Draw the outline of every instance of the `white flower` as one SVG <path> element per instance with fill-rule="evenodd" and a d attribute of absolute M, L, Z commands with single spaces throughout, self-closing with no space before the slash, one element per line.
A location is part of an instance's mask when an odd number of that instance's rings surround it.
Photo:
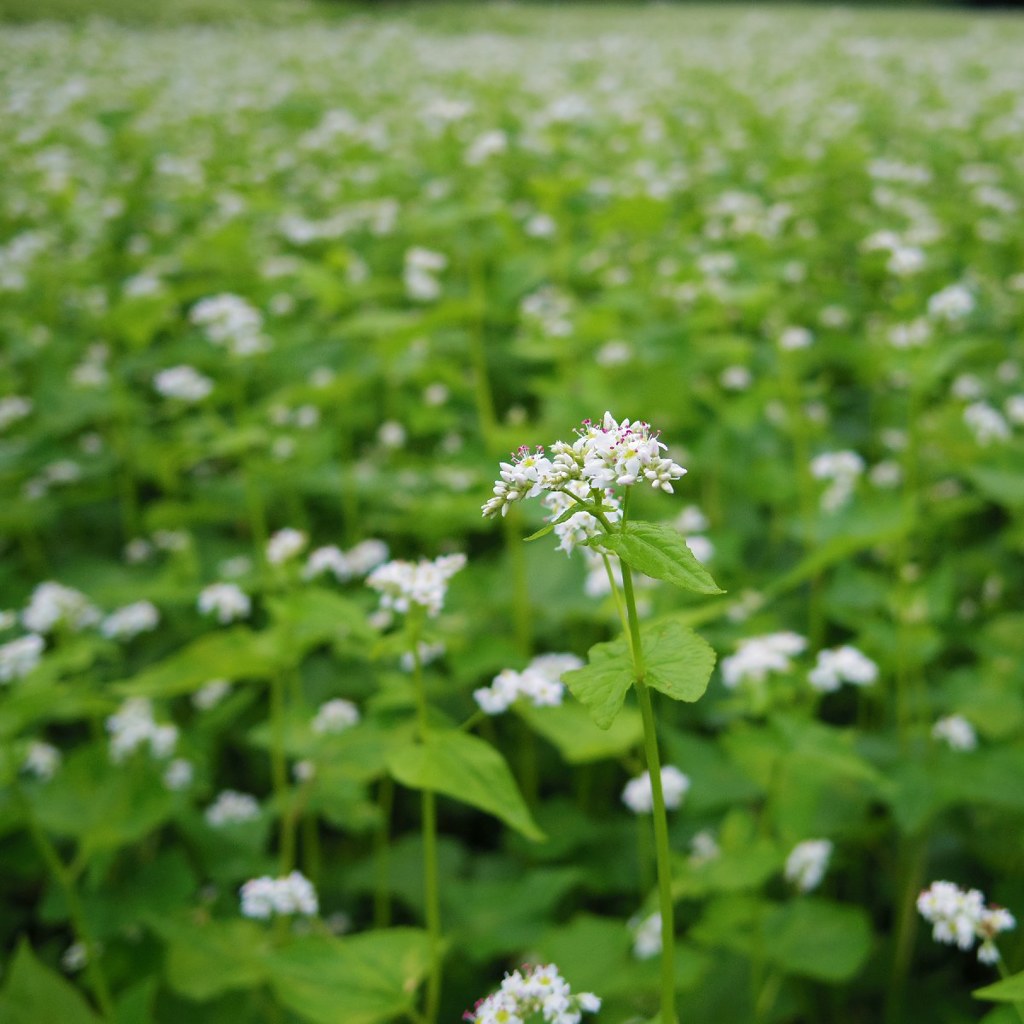
<path fill-rule="evenodd" d="M 980 961 L 991 964 L 999 961 L 1000 955 L 993 940 L 1000 932 L 1013 929 L 1016 924 L 1015 917 L 1003 908 L 985 905 L 984 895 L 977 889 L 963 890 L 953 883 L 946 881 L 936 881 L 918 896 L 917 910 L 933 927 L 933 939 L 938 942 L 957 946 L 964 951 L 971 949 L 977 939 L 981 941 L 977 956 Z"/>
<path fill-rule="evenodd" d="M 477 137 L 466 150 L 464 160 L 468 166 L 479 166 L 491 157 L 506 152 L 508 141 L 506 133 L 500 130 L 490 130 Z"/>
<path fill-rule="evenodd" d="M 201 688 L 193 694 L 191 699 L 193 706 L 200 710 L 209 710 L 222 700 L 231 689 L 230 681 L 223 679 L 215 679 L 209 681 Z"/>
<path fill-rule="evenodd" d="M 321 705 L 311 724 L 312 732 L 319 734 L 338 734 L 359 723 L 360 717 L 358 709 L 352 702 L 340 698 L 328 701 Z"/>
<path fill-rule="evenodd" d="M 266 553 L 267 561 L 273 565 L 279 565 L 295 557 L 304 549 L 308 541 L 308 535 L 300 530 L 286 527 L 274 533 L 269 539 L 266 546 Z"/>
<path fill-rule="evenodd" d="M 833 849 L 833 844 L 828 839 L 804 841 L 796 845 L 787 858 L 784 871 L 785 878 L 796 886 L 800 892 L 808 892 L 817 887 L 824 877 Z"/>
<path fill-rule="evenodd" d="M 723 389 L 733 391 L 743 391 L 748 390 L 753 382 L 753 376 L 749 369 L 742 365 L 732 365 L 725 368 L 719 376 L 719 383 Z"/>
<path fill-rule="evenodd" d="M 557 706 L 561 704 L 564 696 L 564 686 L 560 677 L 566 672 L 583 666 L 583 661 L 573 654 L 552 653 L 536 656 L 522 672 L 504 668 L 493 680 L 491 686 L 474 691 L 474 698 L 481 709 L 488 715 L 496 715 L 504 712 L 521 697 L 526 698 L 535 707 Z"/>
<path fill-rule="evenodd" d="M 206 808 L 204 815 L 207 822 L 212 826 L 218 828 L 228 825 L 242 823 L 254 820 L 260 816 L 260 806 L 256 798 L 251 795 L 231 790 L 224 790 L 218 795 L 213 804 Z"/>
<path fill-rule="evenodd" d="M 8 395 L 0 399 L 0 432 L 4 431 L 12 424 L 30 415 L 34 407 L 33 401 L 29 398 L 17 395 Z"/>
<path fill-rule="evenodd" d="M 180 791 L 186 789 L 191 785 L 194 775 L 194 769 L 191 762 L 183 758 L 176 758 L 169 763 L 163 774 L 164 785 L 171 791 Z"/>
<path fill-rule="evenodd" d="M 786 631 L 746 639 L 740 642 L 735 653 L 723 659 L 721 665 L 723 682 L 726 687 L 732 689 L 744 683 L 762 683 L 771 672 L 786 673 L 792 669 L 791 658 L 803 652 L 808 644 L 805 638 L 791 631 Z"/>
<path fill-rule="evenodd" d="M 214 612 L 220 624 L 226 624 L 249 616 L 251 609 L 251 600 L 235 583 L 215 583 L 204 588 L 200 593 L 198 599 L 198 609 L 201 614 L 208 615 Z"/>
<path fill-rule="evenodd" d="M 0 683 L 6 683 L 22 678 L 35 670 L 41 659 L 45 644 L 42 637 L 34 633 L 30 633 L 24 636 L 0 645 Z"/>
<path fill-rule="evenodd" d="M 961 751 L 971 751 L 977 748 L 978 743 L 977 736 L 973 727 L 969 721 L 961 715 L 955 714 L 941 718 L 934 723 L 931 732 L 933 738 L 944 741 L 952 750 Z"/>
<path fill-rule="evenodd" d="M 797 350 L 810 347 L 814 339 L 812 332 L 805 327 L 797 326 L 789 326 L 783 330 L 778 339 L 779 348 L 789 351 Z"/>
<path fill-rule="evenodd" d="M 165 397 L 176 399 L 191 403 L 199 402 L 208 396 L 213 388 L 213 382 L 189 365 L 181 365 L 158 372 L 153 379 L 153 385 L 156 391 Z"/>
<path fill-rule="evenodd" d="M 505 976 L 498 991 L 479 1001 L 473 1010 L 464 1014 L 463 1019 L 471 1024 L 521 1024 L 536 1020 L 538 1015 L 547 1024 L 579 1024 L 583 1013 L 594 1013 L 600 1009 L 601 999 L 591 992 L 574 995 L 554 964 L 522 968 Z"/>
<path fill-rule="evenodd" d="M 558 441 L 550 448 L 550 456 L 542 447 L 532 450 L 524 446 L 513 456 L 513 462 L 500 464 L 500 479 L 495 483 L 492 497 L 481 507 L 484 517 L 506 514 L 511 503 L 545 494 L 556 502 L 556 508 L 572 503 L 570 496 L 590 498 L 594 492 L 604 492 L 614 487 L 628 487 L 640 482 L 649 482 L 654 488 L 672 492 L 672 481 L 682 478 L 686 470 L 661 454 L 667 447 L 645 422 L 615 421 L 607 411 L 600 425 L 586 419 L 576 433 L 578 438 L 572 443 Z"/>
<path fill-rule="evenodd" d="M 296 915 L 313 916 L 318 913 L 318 898 L 313 884 L 298 871 L 293 871 L 287 876 L 276 878 L 265 876 L 247 881 L 240 889 L 241 913 L 248 918 L 268 919 L 275 915 L 286 916 Z"/>
<path fill-rule="evenodd" d="M 88 950 L 84 944 L 80 942 L 75 942 L 68 946 L 62 955 L 60 960 L 61 966 L 67 973 L 76 973 L 84 968 L 89 962 Z"/>
<path fill-rule="evenodd" d="M 633 918 L 629 923 L 634 936 L 633 953 L 635 958 L 643 960 L 650 959 L 660 954 L 663 946 L 661 914 L 656 912 L 643 919 Z"/>
<path fill-rule="evenodd" d="M 630 780 L 623 789 L 622 802 L 635 814 L 651 813 L 653 809 L 653 795 L 649 771 Z M 690 787 L 690 779 L 675 766 L 667 765 L 661 768 L 661 780 L 664 801 L 667 809 L 674 809 L 679 807 Z"/>
<path fill-rule="evenodd" d="M 143 745 L 148 743 L 152 756 L 161 759 L 168 757 L 173 751 L 178 739 L 178 729 L 172 725 L 158 725 L 154 719 L 152 702 L 146 697 L 132 697 L 124 701 L 117 712 L 106 719 L 106 728 L 110 736 L 110 758 L 115 763 L 121 762 Z"/>
<path fill-rule="evenodd" d="M 440 613 L 446 592 L 448 580 L 466 564 L 466 557 L 462 553 L 440 557 L 432 561 L 424 560 L 415 563 L 399 560 L 388 562 L 374 570 L 367 579 L 367 585 L 381 593 L 380 608 L 407 614 L 413 606 L 424 608 L 430 617 L 436 617 Z"/>
<path fill-rule="evenodd" d="M 381 424 L 377 432 L 377 439 L 381 446 L 388 450 L 397 450 L 403 448 L 407 439 L 405 428 L 398 421 L 390 420 Z"/>
<path fill-rule="evenodd" d="M 694 835 L 690 841 L 691 852 L 688 860 L 692 865 L 697 866 L 716 860 L 721 854 L 720 847 L 712 833 L 707 830 L 702 830 Z"/>
<path fill-rule="evenodd" d="M 263 319 L 260 313 L 241 297 L 231 294 L 223 294 L 202 299 L 190 311 L 190 321 L 203 329 L 209 341 L 216 345 L 225 347 L 236 356 L 253 355 L 266 349 L 270 345 L 261 332 Z"/>
<path fill-rule="evenodd" d="M 832 481 L 831 485 L 823 494 L 821 500 L 822 508 L 827 511 L 834 511 L 848 502 L 858 479 L 865 469 L 864 460 L 855 452 L 849 450 L 823 453 L 812 459 L 810 466 L 812 475 L 817 479 Z"/>
<path fill-rule="evenodd" d="M 440 295 L 443 288 L 435 275 L 447 268 L 448 259 L 442 254 L 418 246 L 408 249 L 405 255 L 403 278 L 407 295 L 415 301 L 426 302 L 436 300 Z"/>
<path fill-rule="evenodd" d="M 963 412 L 963 418 L 965 423 L 971 431 L 976 442 L 982 446 L 986 446 L 994 441 L 999 442 L 1008 440 L 1011 436 L 1011 429 L 1003 415 L 994 407 L 983 401 L 978 401 L 967 406 Z"/>
<path fill-rule="evenodd" d="M 28 605 L 21 614 L 22 624 L 34 633 L 49 633 L 59 626 L 66 626 L 74 632 L 95 624 L 100 620 L 100 613 L 80 591 L 49 581 L 38 585 L 33 592 Z"/>
<path fill-rule="evenodd" d="M 142 600 L 120 608 L 106 617 L 100 625 L 100 631 L 106 638 L 129 640 L 142 633 L 155 629 L 159 621 L 159 611 L 150 601 Z"/>
<path fill-rule="evenodd" d="M 49 780 L 56 772 L 61 764 L 62 756 L 58 748 L 48 743 L 40 741 L 31 741 L 22 765 L 22 770 L 44 781 Z"/>
<path fill-rule="evenodd" d="M 370 538 L 358 543 L 345 554 L 345 559 L 353 576 L 359 576 L 366 575 L 378 566 L 386 562 L 389 556 L 389 547 L 382 539 Z"/>
<path fill-rule="evenodd" d="M 329 572 L 340 582 L 350 579 L 353 573 L 346 555 L 336 545 L 328 545 L 316 549 L 311 552 L 302 573 L 304 579 L 312 579 Z"/>
<path fill-rule="evenodd" d="M 823 650 L 818 653 L 816 663 L 808 677 L 812 687 L 822 692 L 832 692 L 839 689 L 843 682 L 864 686 L 874 683 L 878 675 L 878 666 L 854 646 L 844 645 L 834 649 Z"/>
<path fill-rule="evenodd" d="M 935 319 L 953 323 L 964 320 L 973 310 L 975 306 L 975 298 L 969 289 L 963 285 L 958 283 L 949 286 L 934 294 L 929 298 L 927 306 L 929 316 Z"/>

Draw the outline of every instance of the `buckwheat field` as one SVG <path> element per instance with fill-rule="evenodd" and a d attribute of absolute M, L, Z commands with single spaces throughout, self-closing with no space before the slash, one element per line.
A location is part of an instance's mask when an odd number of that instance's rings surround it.
<path fill-rule="evenodd" d="M 784 1024 L 1014 1024 L 1024 1017 L 1024 430 L 1024 18 L 1013 14 L 736 6 L 299 6 L 245 21 L 48 20 L 4 25 L 0 58 L 0 1021 L 16 1024 Z"/>

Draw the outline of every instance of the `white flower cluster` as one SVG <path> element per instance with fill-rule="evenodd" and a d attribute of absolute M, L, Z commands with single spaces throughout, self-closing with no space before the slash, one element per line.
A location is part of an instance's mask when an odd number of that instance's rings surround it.
<path fill-rule="evenodd" d="M 404 259 L 403 281 L 408 295 L 411 299 L 424 302 L 436 300 L 440 296 L 442 288 L 436 275 L 443 271 L 448 265 L 448 259 L 444 254 L 420 247 L 413 247 L 406 251 Z"/>
<path fill-rule="evenodd" d="M 302 531 L 287 527 L 275 532 L 269 539 L 266 546 L 266 557 L 268 562 L 273 565 L 280 565 L 290 560 L 299 554 L 305 547 L 308 542 L 308 535 Z"/>
<path fill-rule="evenodd" d="M 646 771 L 628 782 L 622 792 L 622 801 L 635 815 L 651 813 L 653 809 L 653 796 L 649 771 Z M 664 801 L 667 809 L 675 809 L 680 806 L 691 785 L 689 777 L 674 766 L 666 765 L 661 768 L 661 781 Z"/>
<path fill-rule="evenodd" d="M 650 959 L 660 954 L 663 946 L 661 915 L 658 911 L 644 918 L 634 917 L 628 923 L 634 937 L 633 954 L 635 958 L 643 960 Z"/>
<path fill-rule="evenodd" d="M 321 705 L 311 724 L 312 731 L 317 734 L 338 734 L 357 724 L 360 720 L 360 716 L 357 706 L 348 700 L 339 698 L 330 700 Z"/>
<path fill-rule="evenodd" d="M 265 876 L 249 880 L 240 888 L 241 912 L 246 917 L 266 920 L 276 915 L 287 916 L 298 914 L 308 916 L 316 915 L 319 908 L 317 894 L 311 882 L 298 871 L 292 871 L 289 875 L 278 878 Z"/>
<path fill-rule="evenodd" d="M 309 579 L 331 572 L 339 582 L 344 582 L 354 577 L 366 575 L 388 559 L 389 551 L 387 543 L 374 537 L 360 542 L 346 552 L 333 545 L 323 546 L 312 551 L 308 557 L 302 578 Z"/>
<path fill-rule="evenodd" d="M 494 679 L 491 686 L 474 690 L 474 698 L 481 709 L 488 715 L 497 715 L 503 713 L 520 698 L 526 698 L 536 707 L 560 706 L 564 695 L 564 685 L 560 678 L 565 672 L 583 667 L 583 661 L 573 654 L 548 654 L 535 657 L 521 673 L 511 669 L 503 669 Z"/>
<path fill-rule="evenodd" d="M 929 299 L 927 305 L 929 316 L 934 319 L 954 323 L 962 321 L 972 312 L 975 306 L 975 299 L 973 293 L 963 284 L 955 283 L 932 295 Z"/>
<path fill-rule="evenodd" d="M 571 443 L 558 441 L 550 448 L 550 457 L 541 446 L 532 451 L 524 446 L 514 455 L 512 463 L 501 463 L 500 479 L 495 483 L 492 497 L 481 507 L 485 518 L 506 513 L 513 502 L 551 492 L 579 493 L 569 485 L 579 481 L 588 497 L 593 491 L 603 492 L 615 486 L 627 487 L 645 480 L 657 489 L 673 492 L 672 481 L 682 477 L 687 471 L 661 454 L 667 448 L 646 422 L 623 420 L 620 424 L 607 411 L 599 425 L 587 419 L 577 431 L 577 439 Z"/>
<path fill-rule="evenodd" d="M 215 614 L 220 624 L 227 624 L 238 619 L 246 618 L 251 613 L 251 599 L 234 583 L 215 583 L 204 588 L 199 595 L 197 605 L 200 613 L 206 615 Z"/>
<path fill-rule="evenodd" d="M 835 692 L 845 682 L 860 686 L 872 685 L 878 677 L 878 665 L 852 645 L 843 645 L 837 648 L 823 650 L 818 653 L 816 663 L 808 676 L 811 686 L 821 692 Z"/>
<path fill-rule="evenodd" d="M 823 453 L 812 459 L 810 466 L 811 473 L 816 479 L 830 481 L 831 485 L 826 489 L 821 498 L 821 507 L 828 512 L 836 511 L 847 503 L 852 495 L 855 486 L 865 467 L 864 460 L 855 452 L 847 450 Z"/>
<path fill-rule="evenodd" d="M 142 633 L 154 630 L 159 622 L 159 613 L 156 607 L 146 599 L 130 604 L 114 611 L 101 622 L 100 631 L 107 638 L 114 639 L 129 640 Z"/>
<path fill-rule="evenodd" d="M 732 689 L 747 682 L 762 683 L 771 672 L 785 673 L 792 669 L 791 658 L 802 653 L 808 644 L 805 638 L 793 632 L 785 631 L 746 639 L 740 642 L 735 653 L 723 659 L 721 664 L 723 681 L 726 687 Z"/>
<path fill-rule="evenodd" d="M 34 405 L 31 399 L 17 395 L 8 395 L 0 398 L 0 433 L 13 423 L 25 418 L 31 414 Z"/>
<path fill-rule="evenodd" d="M 167 758 L 173 751 L 178 741 L 178 729 L 173 725 L 158 725 L 154 720 L 152 702 L 144 697 L 133 697 L 126 700 L 116 713 L 107 718 L 106 727 L 110 737 L 110 757 L 113 762 L 120 763 L 144 744 L 148 743 L 153 757 Z"/>
<path fill-rule="evenodd" d="M 203 711 L 211 709 L 223 699 L 231 690 L 231 683 L 225 679 L 214 679 L 208 681 L 197 691 L 193 694 L 191 699 L 194 707 Z"/>
<path fill-rule="evenodd" d="M 34 632 L 0 645 L 0 683 L 7 683 L 26 676 L 38 666 L 45 646 L 43 638 Z"/>
<path fill-rule="evenodd" d="M 244 299 L 234 294 L 227 293 L 202 299 L 193 307 L 190 314 L 191 323 L 202 328 L 209 341 L 216 345 L 226 347 L 233 355 L 244 356 L 256 354 L 268 348 L 268 342 L 261 332 L 263 321 L 262 315 Z"/>
<path fill-rule="evenodd" d="M 563 490 L 550 492 L 544 495 L 542 502 L 550 511 L 549 521 L 555 522 L 554 533 L 559 539 L 558 549 L 570 554 L 579 546 L 585 545 L 588 540 L 602 532 L 599 522 L 591 513 L 581 510 L 561 523 L 556 521 L 577 503 L 574 499 L 588 499 L 591 493 L 585 481 L 575 480 L 568 483 Z M 612 524 L 621 521 L 621 503 L 611 492 L 605 491 L 602 497 L 605 518 Z M 591 557 L 592 567 L 604 575 L 604 562 L 598 552 L 584 549 Z"/>
<path fill-rule="evenodd" d="M 260 811 L 260 806 L 256 798 L 251 795 L 231 790 L 224 790 L 218 795 L 213 804 L 206 808 L 204 815 L 207 822 L 212 826 L 218 828 L 228 825 L 251 821 L 259 817 Z"/>
<path fill-rule="evenodd" d="M 77 631 L 96 624 L 100 618 L 100 613 L 81 592 L 53 581 L 48 581 L 38 585 L 33 592 L 28 605 L 21 614 L 23 626 L 35 633 L 46 634 L 61 626 Z"/>
<path fill-rule="evenodd" d="M 380 607 L 385 610 L 408 613 L 414 605 L 426 609 L 428 616 L 435 617 L 440 613 L 446 593 L 448 580 L 466 565 L 466 556 L 461 553 L 439 557 L 433 560 L 421 560 L 415 563 L 402 560 L 395 560 L 379 566 L 366 578 L 367 585 L 381 593 Z"/>
<path fill-rule="evenodd" d="M 1009 440 L 1012 435 L 1011 428 L 1001 412 L 986 401 L 976 401 L 966 406 L 963 411 L 963 420 L 971 432 L 977 444 L 984 447 L 994 442 L 1003 442 Z"/>
<path fill-rule="evenodd" d="M 940 718 L 932 726 L 931 734 L 933 738 L 944 741 L 953 751 L 971 751 L 977 748 L 978 742 L 976 733 L 970 722 L 963 715 L 955 714 Z"/>
<path fill-rule="evenodd" d="M 546 1024 L 579 1024 L 584 1013 L 595 1013 L 601 1008 L 601 999 L 593 993 L 573 994 L 569 985 L 561 975 L 555 965 L 528 966 L 506 975 L 498 991 L 478 1002 L 474 1009 L 463 1014 L 463 1019 L 471 1024 L 521 1024 L 539 1014 Z"/>
<path fill-rule="evenodd" d="M 787 858 L 784 870 L 785 878 L 792 883 L 801 892 L 807 892 L 816 888 L 823 878 L 833 851 L 833 845 L 831 841 L 824 839 L 818 840 L 807 840 L 797 844 Z"/>
<path fill-rule="evenodd" d="M 153 379 L 153 387 L 162 396 L 190 403 L 196 403 L 207 397 L 213 389 L 213 382 L 190 365 L 180 365 L 157 372 Z"/>
<path fill-rule="evenodd" d="M 977 956 L 983 963 L 994 964 L 1000 960 L 1000 954 L 994 940 L 999 933 L 1013 929 L 1016 925 L 1015 917 L 1008 911 L 998 906 L 986 906 L 983 894 L 977 889 L 963 890 L 953 883 L 946 881 L 936 881 L 918 896 L 917 910 L 933 927 L 932 935 L 936 942 L 953 945 L 965 951 L 972 949 L 975 941 L 980 940 Z"/>
<path fill-rule="evenodd" d="M 22 767 L 23 771 L 45 782 L 53 777 L 61 764 L 62 758 L 60 750 L 51 744 L 41 741 L 30 741 Z"/>

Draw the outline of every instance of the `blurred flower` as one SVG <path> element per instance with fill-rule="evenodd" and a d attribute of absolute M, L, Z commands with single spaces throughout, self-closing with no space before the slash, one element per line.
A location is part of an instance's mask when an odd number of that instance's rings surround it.
<path fill-rule="evenodd" d="M 415 606 L 424 608 L 430 617 L 436 617 L 440 613 L 446 592 L 448 580 L 466 565 L 466 557 L 462 553 L 439 557 L 433 561 L 421 560 L 416 563 L 399 560 L 389 562 L 376 568 L 366 580 L 367 585 L 381 593 L 380 608 L 406 614 Z"/>
<path fill-rule="evenodd" d="M 843 682 L 864 686 L 874 683 L 878 675 L 878 666 L 854 646 L 844 645 L 837 648 L 819 651 L 816 662 L 808 677 L 812 687 L 820 692 L 832 692 L 839 689 Z"/>
<path fill-rule="evenodd" d="M 320 706 L 311 724 L 312 732 L 319 734 L 338 734 L 357 724 L 360 719 L 358 708 L 350 701 L 338 698 L 328 701 Z"/>
<path fill-rule="evenodd" d="M 100 613 L 80 591 L 49 581 L 38 585 L 33 592 L 28 605 L 21 613 L 21 619 L 24 626 L 35 633 L 47 634 L 61 625 L 76 631 L 96 624 L 100 618 Z"/>
<path fill-rule="evenodd" d="M 969 721 L 961 715 L 955 714 L 938 719 L 932 727 L 931 734 L 933 738 L 944 741 L 952 750 L 961 751 L 971 751 L 977 748 L 978 743 L 977 736 L 973 727 Z"/>
<path fill-rule="evenodd" d="M 62 758 L 60 750 L 51 744 L 40 741 L 30 741 L 21 770 L 43 781 L 51 779 L 59 768 Z"/>
<path fill-rule="evenodd" d="M 124 701 L 117 712 L 106 719 L 106 728 L 110 736 L 110 759 L 115 763 L 120 763 L 144 744 L 149 744 L 151 755 L 160 759 L 167 758 L 173 751 L 178 741 L 178 729 L 173 725 L 159 725 L 155 722 L 152 703 L 147 697 L 131 697 Z"/>
<path fill-rule="evenodd" d="M 723 659 L 721 663 L 723 683 L 731 689 L 747 682 L 762 683 L 771 672 L 787 673 L 792 669 L 791 657 L 798 655 L 806 649 L 807 642 L 804 637 L 789 631 L 785 631 L 741 640 L 734 654 Z"/>
<path fill-rule="evenodd" d="M 993 442 L 1000 442 L 1008 440 L 1011 436 L 1011 430 L 1007 422 L 997 409 L 985 402 L 979 401 L 967 406 L 963 412 L 963 418 L 965 423 L 971 431 L 976 442 L 982 446 L 986 446 Z"/>
<path fill-rule="evenodd" d="M 971 291 L 964 285 L 958 283 L 951 285 L 932 295 L 927 302 L 928 315 L 934 319 L 944 321 L 948 323 L 956 323 L 965 319 L 973 310 L 975 306 L 975 300 Z"/>
<path fill-rule="evenodd" d="M 169 763 L 163 774 L 164 785 L 171 791 L 180 791 L 186 789 L 191 785 L 194 775 L 194 769 L 191 762 L 183 758 L 176 758 Z"/>
<path fill-rule="evenodd" d="M 256 798 L 251 795 L 232 790 L 224 790 L 218 795 L 213 804 L 207 807 L 204 813 L 205 820 L 215 828 L 252 821 L 260 816 L 260 806 Z"/>
<path fill-rule="evenodd" d="M 150 601 L 140 600 L 114 611 L 103 620 L 100 626 L 101 633 L 107 638 L 114 639 L 129 640 L 144 632 L 152 631 L 159 624 L 159 611 Z"/>
<path fill-rule="evenodd" d="M 786 860 L 784 872 L 786 879 L 795 885 L 800 892 L 807 892 L 816 888 L 822 881 L 833 850 L 833 845 L 830 840 L 822 839 L 820 840 L 807 840 L 797 844 L 790 853 Z"/>
<path fill-rule="evenodd" d="M 622 792 L 622 801 L 635 815 L 651 813 L 653 809 L 653 795 L 649 771 L 628 781 Z M 675 809 L 680 806 L 691 785 L 689 777 L 671 764 L 661 767 L 661 780 L 664 801 L 667 809 Z"/>
<path fill-rule="evenodd" d="M 10 682 L 28 675 L 39 665 L 45 645 L 43 638 L 36 633 L 30 633 L 0 646 L 0 684 Z"/>
<path fill-rule="evenodd" d="M 198 609 L 201 614 L 208 615 L 214 613 L 221 624 L 226 624 L 249 616 L 251 609 L 251 600 L 237 585 L 230 583 L 214 583 L 204 588 L 200 593 L 198 599 Z"/>
<path fill-rule="evenodd" d="M 635 958 L 643 960 L 650 959 L 659 955 L 663 949 L 662 928 L 662 921 L 660 912 L 656 912 L 642 919 L 636 918 L 630 919 L 629 926 L 633 932 L 633 954 Z"/>
<path fill-rule="evenodd" d="M 996 935 L 1016 927 L 1015 917 L 1003 908 L 985 905 L 984 895 L 977 889 L 963 890 L 953 883 L 946 881 L 936 881 L 918 896 L 917 910 L 933 926 L 932 939 L 943 944 L 957 945 L 963 951 L 971 950 L 976 940 L 982 940 L 977 953 L 979 961 L 991 964 L 1000 961 L 1000 953 L 994 942 Z"/>
<path fill-rule="evenodd" d="M 215 679 L 208 682 L 192 695 L 192 703 L 198 710 L 209 710 L 222 700 L 231 690 L 231 683 L 224 679 Z"/>
<path fill-rule="evenodd" d="M 240 890 L 242 916 L 264 920 L 276 916 L 289 916 L 294 915 L 315 916 L 318 911 L 318 901 L 316 892 L 311 882 L 297 870 L 284 877 L 274 878 L 265 876 L 247 881 Z"/>
<path fill-rule="evenodd" d="M 286 527 L 274 533 L 267 542 L 266 551 L 267 561 L 273 565 L 279 565 L 297 556 L 304 548 L 309 540 L 307 534 L 299 530 Z"/>
<path fill-rule="evenodd" d="M 163 396 L 191 403 L 199 402 L 210 394 L 213 388 L 213 382 L 190 366 L 181 365 L 158 372 L 153 379 L 153 385 L 156 391 Z"/>

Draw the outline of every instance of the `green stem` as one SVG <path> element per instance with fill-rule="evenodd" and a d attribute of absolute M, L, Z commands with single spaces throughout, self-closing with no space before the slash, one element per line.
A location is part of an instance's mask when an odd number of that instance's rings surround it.
<path fill-rule="evenodd" d="M 114 1021 L 114 1009 L 108 982 L 100 960 L 98 947 L 87 924 L 74 876 L 64 864 L 51 840 L 38 823 L 24 794 L 16 787 L 17 798 L 24 812 L 29 833 L 42 859 L 56 882 L 64 892 L 70 921 L 77 940 L 85 948 L 86 954 L 85 972 L 104 1021 Z"/>
<path fill-rule="evenodd" d="M 394 783 L 388 775 L 381 779 L 378 789 L 378 805 L 380 813 L 380 823 L 375 834 L 376 881 L 374 895 L 374 928 L 386 928 L 390 923 L 391 913 L 390 890 L 390 856 L 389 835 L 394 793 Z"/>
<path fill-rule="evenodd" d="M 441 995 L 441 928 L 438 871 L 436 803 L 434 792 L 424 789 L 421 794 L 424 866 L 425 922 L 427 926 L 430 967 L 426 983 L 424 1018 L 428 1024 L 436 1024 Z M 411 651 L 414 669 L 413 674 L 417 706 L 417 714 L 420 742 L 427 743 L 429 734 L 428 707 L 419 648 L 419 630 L 416 623 L 411 623 Z"/>
<path fill-rule="evenodd" d="M 919 835 L 904 841 L 901 845 L 902 863 L 902 894 L 897 913 L 896 932 L 891 969 L 885 1003 L 885 1021 L 894 1024 L 903 1020 L 906 979 L 909 973 L 917 920 L 916 909 L 916 899 L 921 887 L 925 868 L 927 846 L 924 837 Z"/>
<path fill-rule="evenodd" d="M 645 758 L 651 786 L 662 939 L 661 966 L 661 1024 L 677 1024 L 675 1004 L 675 944 L 674 903 L 672 893 L 670 851 L 667 814 L 661 782 L 661 766 L 651 694 L 644 680 L 645 670 L 633 585 L 630 567 L 624 561 L 621 566 L 634 670 L 634 681 L 643 722 Z"/>
<path fill-rule="evenodd" d="M 295 856 L 295 818 L 290 809 L 285 748 L 285 702 L 284 683 L 279 674 L 274 674 L 270 684 L 271 752 L 271 771 L 273 788 L 280 818 L 280 835 L 279 868 L 282 875 L 288 874 L 294 866 Z"/>

